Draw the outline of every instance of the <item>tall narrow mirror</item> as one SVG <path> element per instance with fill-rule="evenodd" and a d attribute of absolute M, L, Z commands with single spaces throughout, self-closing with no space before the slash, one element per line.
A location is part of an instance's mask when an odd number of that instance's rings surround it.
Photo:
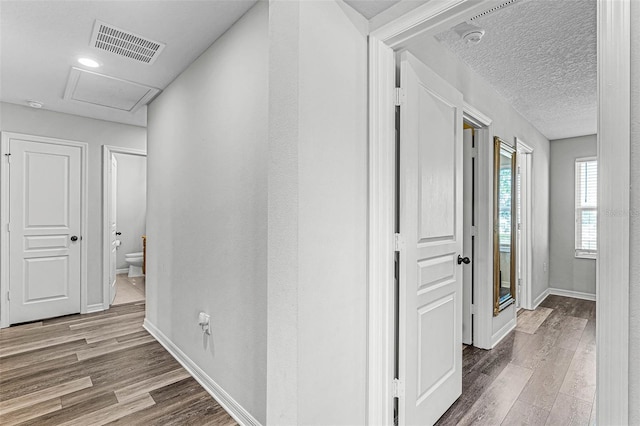
<path fill-rule="evenodd" d="M 516 260 L 515 242 L 516 238 L 516 196 L 515 192 L 516 174 L 516 155 L 515 148 L 498 137 L 494 137 L 494 144 L 494 316 L 496 316 L 504 309 L 515 302 Z"/>

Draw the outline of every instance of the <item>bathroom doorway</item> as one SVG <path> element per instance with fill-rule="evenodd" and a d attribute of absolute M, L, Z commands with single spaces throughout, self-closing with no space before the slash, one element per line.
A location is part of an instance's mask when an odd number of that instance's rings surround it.
<path fill-rule="evenodd" d="M 146 152 L 132 149 L 108 146 L 103 147 L 103 200 L 104 211 L 103 234 L 104 250 L 103 263 L 104 307 L 129 303 L 144 302 L 145 298 L 146 224 Z"/>

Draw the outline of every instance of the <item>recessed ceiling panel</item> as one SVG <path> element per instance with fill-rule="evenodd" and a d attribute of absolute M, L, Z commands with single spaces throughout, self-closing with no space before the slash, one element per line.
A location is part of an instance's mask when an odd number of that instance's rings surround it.
<path fill-rule="evenodd" d="M 113 109 L 130 112 L 134 112 L 139 107 L 148 103 L 160 90 L 152 87 L 93 72 L 73 67 L 71 71 L 65 93 L 64 99 L 87 103 Z"/>

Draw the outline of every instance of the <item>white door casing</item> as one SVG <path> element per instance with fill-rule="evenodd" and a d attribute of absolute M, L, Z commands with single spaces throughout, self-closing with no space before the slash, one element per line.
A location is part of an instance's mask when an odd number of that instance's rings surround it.
<path fill-rule="evenodd" d="M 110 182 L 111 185 L 109 193 L 109 222 L 110 244 L 109 271 L 110 293 L 109 304 L 112 304 L 116 295 L 116 283 L 117 277 L 116 273 L 117 267 L 117 251 L 118 247 L 117 242 L 117 176 L 118 169 L 116 156 L 111 153 Z"/>
<path fill-rule="evenodd" d="M 400 254 L 399 379 L 405 384 L 404 393 L 399 402 L 400 425 L 432 425 L 462 393 L 462 267 L 458 265 L 457 258 L 462 252 L 463 213 L 462 209 L 463 159 L 463 102 L 462 95 L 408 52 L 403 52 L 401 64 L 401 83 L 403 98 L 400 116 L 400 231 L 403 249 Z"/>
<path fill-rule="evenodd" d="M 81 264 L 82 230 L 81 222 L 82 212 L 82 149 L 77 146 L 54 144 L 27 137 L 9 139 L 8 149 L 10 153 L 9 176 L 9 323 L 11 324 L 81 312 Z"/>
<path fill-rule="evenodd" d="M 532 180 L 532 160 L 533 150 L 518 139 L 516 138 L 517 155 L 518 185 L 517 184 L 518 191 L 517 198 L 518 204 L 517 259 L 518 281 L 518 306 L 529 310 L 534 309 L 532 298 L 532 253 L 533 249 L 532 230 L 532 223 L 533 219 L 532 210 L 533 203 Z"/>
<path fill-rule="evenodd" d="M 474 207 L 473 203 L 474 181 L 474 168 L 473 129 L 465 129 L 463 132 L 463 199 L 463 231 L 464 235 L 462 256 L 470 259 L 472 263 L 463 268 L 463 295 L 462 318 L 462 343 L 470 345 L 473 341 L 473 337 L 472 333 L 473 327 L 472 309 L 473 289 L 473 269 L 475 265 L 475 260 L 473 257 L 473 223 Z"/>

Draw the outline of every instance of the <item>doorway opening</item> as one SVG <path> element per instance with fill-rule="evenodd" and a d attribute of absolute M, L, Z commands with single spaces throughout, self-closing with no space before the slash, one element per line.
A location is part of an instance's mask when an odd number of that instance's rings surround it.
<path fill-rule="evenodd" d="M 103 267 L 104 303 L 106 310 L 109 306 L 135 302 L 140 303 L 145 301 L 146 243 L 146 153 L 142 151 L 119 147 L 103 146 L 103 177 L 104 217 L 103 227 L 104 245 Z"/>

